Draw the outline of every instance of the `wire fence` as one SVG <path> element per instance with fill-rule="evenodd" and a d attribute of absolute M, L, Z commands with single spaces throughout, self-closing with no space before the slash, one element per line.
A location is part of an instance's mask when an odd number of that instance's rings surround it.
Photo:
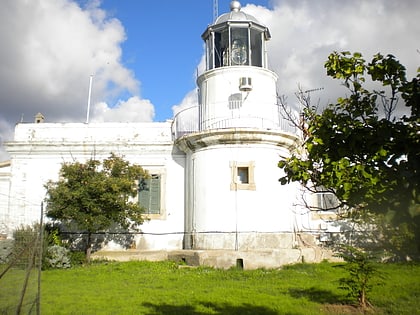
<path fill-rule="evenodd" d="M 39 221 L 30 226 L 21 226 L 14 229 L 12 240 L 4 237 L 0 240 L 0 314 L 40 314 L 41 273 L 44 242 L 42 215 L 42 205 L 41 208 L 41 216 Z"/>

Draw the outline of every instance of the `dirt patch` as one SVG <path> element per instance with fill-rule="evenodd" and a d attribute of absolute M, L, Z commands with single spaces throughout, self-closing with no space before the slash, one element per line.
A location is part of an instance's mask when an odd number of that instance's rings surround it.
<path fill-rule="evenodd" d="M 376 312 L 372 309 L 367 309 L 363 310 L 363 309 L 357 306 L 340 304 L 325 304 L 324 307 L 325 313 L 333 315 L 333 314 L 337 314 L 348 315 L 346 314 L 356 315 L 363 314 L 361 315 L 371 314 L 375 314 Z"/>

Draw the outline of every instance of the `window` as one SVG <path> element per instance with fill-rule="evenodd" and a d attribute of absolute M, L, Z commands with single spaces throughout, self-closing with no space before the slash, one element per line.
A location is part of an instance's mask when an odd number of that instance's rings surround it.
<path fill-rule="evenodd" d="M 161 214 L 161 174 L 153 174 L 148 178 L 141 178 L 139 181 L 139 186 L 138 201 L 141 206 L 145 208 L 145 213 L 148 214 L 157 214 L 157 215 Z"/>
<path fill-rule="evenodd" d="M 339 205 L 339 201 L 335 195 L 331 192 L 321 192 L 317 193 L 317 208 L 321 210 L 335 210 L 337 209 Z"/>
<path fill-rule="evenodd" d="M 242 25 L 237 25 L 233 27 L 226 27 L 226 24 L 221 30 L 215 31 L 212 35 L 214 38 L 214 42 L 211 41 L 211 37 L 206 41 L 207 45 L 207 57 L 209 62 L 208 69 L 213 69 L 213 57 L 214 59 L 214 68 L 222 67 L 224 66 L 249 65 L 249 35 L 248 24 L 244 24 Z"/>
<path fill-rule="evenodd" d="M 222 30 L 224 31 L 214 33 L 214 44 L 215 52 L 214 50 L 215 57 L 214 55 L 215 61 L 215 68 L 216 68 L 229 65 L 228 62 L 229 51 L 228 47 L 229 43 L 229 34 L 228 30 Z"/>
<path fill-rule="evenodd" d="M 250 32 L 251 41 L 252 61 L 251 65 L 254 66 L 262 67 L 263 63 L 262 57 L 263 49 L 263 33 L 255 29 L 251 29 Z"/>
<path fill-rule="evenodd" d="M 312 211 L 312 220 L 320 220 L 329 221 L 337 219 L 337 215 L 340 211 L 340 203 L 336 196 L 335 196 L 333 192 L 327 190 L 323 187 L 315 187 L 316 192 L 313 196 L 313 200 L 311 206 L 316 211 Z"/>
<path fill-rule="evenodd" d="M 206 57 L 208 70 L 219 67 L 248 65 L 260 67 L 264 66 L 265 50 L 265 40 L 270 38 L 268 30 L 260 25 L 246 22 L 237 21 L 235 22 L 227 22 L 219 24 L 207 29 L 206 33 L 203 35 L 206 43 Z"/>
<path fill-rule="evenodd" d="M 248 32 L 248 28 L 237 27 L 235 28 L 231 27 L 231 41 L 230 45 L 231 49 L 231 65 L 249 65 L 249 59 Z"/>
<path fill-rule="evenodd" d="M 255 165 L 254 161 L 248 162 L 241 162 L 231 161 L 230 164 L 232 177 L 231 175 L 231 190 L 256 190 L 256 186 L 254 180 L 254 171 Z"/>
<path fill-rule="evenodd" d="M 238 179 L 238 183 L 243 184 L 249 184 L 249 168 L 247 167 L 238 167 L 237 172 Z"/>

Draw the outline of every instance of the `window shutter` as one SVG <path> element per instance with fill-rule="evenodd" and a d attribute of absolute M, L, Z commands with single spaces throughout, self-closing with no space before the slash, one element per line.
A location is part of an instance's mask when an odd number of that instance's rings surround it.
<path fill-rule="evenodd" d="M 161 187 L 161 175 L 151 175 L 151 178 L 143 178 L 140 180 L 138 200 L 140 205 L 145 208 L 145 212 L 148 214 L 160 214 L 160 209 Z"/>
<path fill-rule="evenodd" d="M 160 198 L 161 186 L 160 175 L 152 175 L 152 177 L 150 180 L 150 200 L 149 213 L 152 214 L 160 214 Z"/>

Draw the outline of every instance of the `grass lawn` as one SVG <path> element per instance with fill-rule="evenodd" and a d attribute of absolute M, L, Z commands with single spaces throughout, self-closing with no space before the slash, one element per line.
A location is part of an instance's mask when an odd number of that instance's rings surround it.
<path fill-rule="evenodd" d="M 285 314 L 295 315 L 302 314 L 361 314 L 358 309 L 344 305 L 347 301 L 344 291 L 337 289 L 339 278 L 343 276 L 343 270 L 330 263 L 312 264 L 300 264 L 286 267 L 281 270 L 256 270 L 252 271 L 230 270 L 219 270 L 207 268 L 183 268 L 172 262 L 132 262 L 122 263 L 110 262 L 64 270 L 43 270 L 42 277 L 41 314 L 143 314 L 152 315 L 175 314 L 185 315 L 224 314 L 260 314 L 264 315 Z M 420 314 L 420 264 L 391 264 L 380 266 L 386 278 L 384 284 L 373 289 L 370 300 L 376 309 L 368 314 Z"/>

